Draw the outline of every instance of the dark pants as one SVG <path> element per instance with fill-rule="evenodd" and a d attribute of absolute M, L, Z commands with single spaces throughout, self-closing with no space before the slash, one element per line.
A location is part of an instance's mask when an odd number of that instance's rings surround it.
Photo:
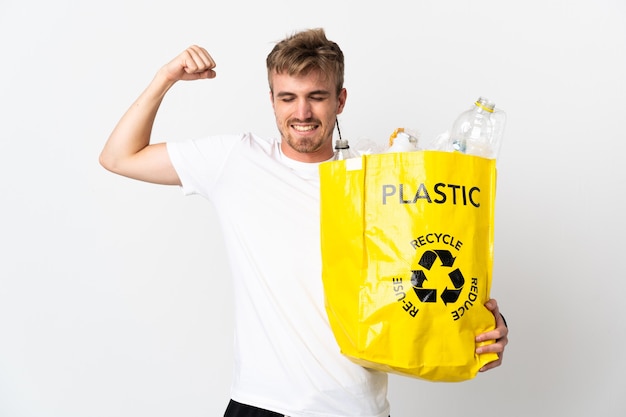
<path fill-rule="evenodd" d="M 253 406 L 242 404 L 232 400 L 231 399 L 225 412 L 224 417 L 284 417 L 283 415 L 278 413 L 258 408 Z"/>
<path fill-rule="evenodd" d="M 230 401 L 225 412 L 224 417 L 283 417 L 283 415 L 278 413 L 266 410 L 252 406 L 235 402 L 237 401 L 230 400 Z"/>

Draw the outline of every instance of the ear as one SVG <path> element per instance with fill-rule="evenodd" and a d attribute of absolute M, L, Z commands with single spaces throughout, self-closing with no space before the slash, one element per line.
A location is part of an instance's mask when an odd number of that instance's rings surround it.
<path fill-rule="evenodd" d="M 273 91 L 270 89 L 269 93 L 269 97 L 271 102 L 272 107 L 275 111 L 274 100 Z"/>
<path fill-rule="evenodd" d="M 344 88 L 342 88 L 338 96 L 338 106 L 336 114 L 341 114 L 344 108 L 346 102 L 347 96 L 347 90 Z"/>

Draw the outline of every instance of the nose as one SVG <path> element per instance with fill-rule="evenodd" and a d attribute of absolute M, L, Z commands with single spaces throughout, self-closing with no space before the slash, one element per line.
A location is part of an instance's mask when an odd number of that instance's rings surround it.
<path fill-rule="evenodd" d="M 296 104 L 295 114 L 294 116 L 300 120 L 304 121 L 312 117 L 312 110 L 311 105 L 308 100 L 304 99 L 299 99 Z"/>

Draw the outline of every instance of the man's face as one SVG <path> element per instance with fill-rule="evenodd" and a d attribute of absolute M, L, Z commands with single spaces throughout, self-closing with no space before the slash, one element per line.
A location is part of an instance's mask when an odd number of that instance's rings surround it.
<path fill-rule="evenodd" d="M 272 84 L 273 90 L 270 94 L 278 128 L 282 138 L 281 149 L 285 155 L 292 159 L 304 162 L 319 162 L 327 160 L 333 155 L 333 149 L 332 136 L 336 120 L 336 116 L 342 112 L 347 94 L 344 88 L 337 96 L 335 82 L 332 77 L 320 77 L 319 71 L 312 71 L 308 74 L 296 77 L 284 74 L 272 74 Z"/>

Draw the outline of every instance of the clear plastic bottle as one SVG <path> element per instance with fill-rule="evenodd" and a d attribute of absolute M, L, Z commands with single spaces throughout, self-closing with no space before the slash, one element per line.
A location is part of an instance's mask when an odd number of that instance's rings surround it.
<path fill-rule="evenodd" d="M 452 127 L 450 134 L 450 143 L 453 151 L 494 159 L 498 156 L 503 134 L 506 117 L 505 113 L 501 110 L 495 108 L 495 103 L 483 97 L 479 97 L 472 107 L 459 115 Z"/>
<path fill-rule="evenodd" d="M 341 139 L 337 139 L 335 146 L 335 152 L 333 160 L 342 160 L 359 157 L 359 155 L 351 149 L 347 140 Z"/>

